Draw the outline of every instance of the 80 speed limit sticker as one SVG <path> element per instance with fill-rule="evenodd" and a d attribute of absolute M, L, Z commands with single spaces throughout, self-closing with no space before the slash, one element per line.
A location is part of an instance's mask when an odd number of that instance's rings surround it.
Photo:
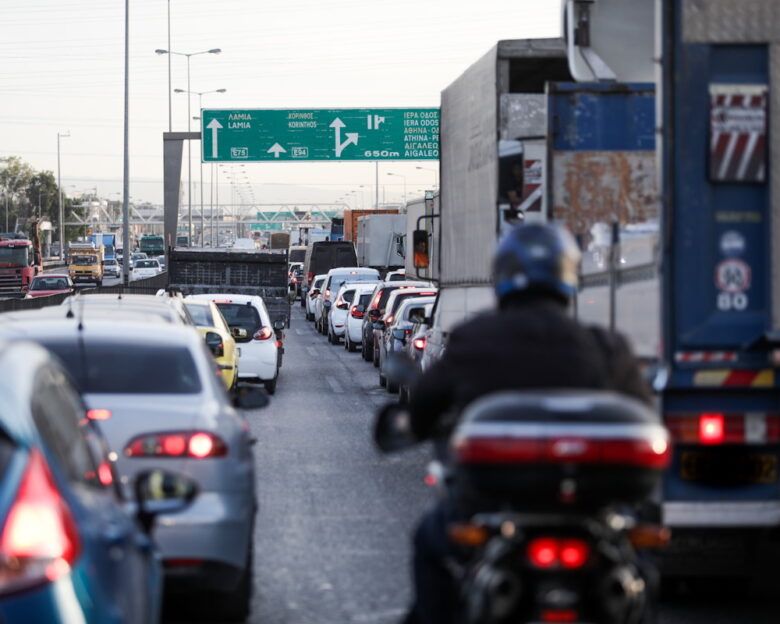
<path fill-rule="evenodd" d="M 722 261 L 717 266 L 715 272 L 715 282 L 719 292 L 717 302 L 718 309 L 723 311 L 734 310 L 738 311 L 745 310 L 748 305 L 748 298 L 745 293 L 751 286 L 751 270 L 748 264 L 740 259 L 731 258 Z"/>

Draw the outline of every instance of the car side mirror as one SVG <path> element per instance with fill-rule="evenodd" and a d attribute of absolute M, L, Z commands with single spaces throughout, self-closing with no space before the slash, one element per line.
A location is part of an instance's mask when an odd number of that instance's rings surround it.
<path fill-rule="evenodd" d="M 411 419 L 408 410 L 397 404 L 387 404 L 378 414 L 374 428 L 374 441 L 381 452 L 386 453 L 396 452 L 413 446 L 417 441 L 411 430 Z"/>
<path fill-rule="evenodd" d="M 429 257 L 428 236 L 428 232 L 424 230 L 415 230 L 413 233 L 413 266 L 417 269 L 429 268 Z"/>
<path fill-rule="evenodd" d="M 234 339 L 247 339 L 248 333 L 246 329 L 238 327 L 231 327 L 231 334 Z"/>
<path fill-rule="evenodd" d="M 214 357 L 222 357 L 224 354 L 224 345 L 221 336 L 215 332 L 208 331 L 205 336 L 205 341 L 209 349 Z"/>
<path fill-rule="evenodd" d="M 140 524 L 147 533 L 151 532 L 155 517 L 160 514 L 166 514 L 175 513 L 186 508 L 196 496 L 198 491 L 198 486 L 195 481 L 187 477 L 160 469 L 155 469 L 138 474 L 134 482 L 134 491 L 137 508 L 137 517 Z"/>
<path fill-rule="evenodd" d="M 247 410 L 258 409 L 266 407 L 269 403 L 269 398 L 265 391 L 252 384 L 244 383 L 239 383 L 235 389 L 233 401 L 234 406 L 240 409 Z"/>

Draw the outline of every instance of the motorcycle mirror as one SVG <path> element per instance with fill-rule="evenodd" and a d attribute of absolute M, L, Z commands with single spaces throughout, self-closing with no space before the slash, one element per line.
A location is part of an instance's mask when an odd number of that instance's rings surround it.
<path fill-rule="evenodd" d="M 151 531 L 155 517 L 160 514 L 168 514 L 177 512 L 186 508 L 198 493 L 198 484 L 191 478 L 161 469 L 154 469 L 139 474 L 134 481 L 134 489 L 138 520 L 147 533 Z"/>
<path fill-rule="evenodd" d="M 406 352 L 400 351 L 389 354 L 384 365 L 384 375 L 390 381 L 403 386 L 410 386 L 416 381 L 420 374 L 420 372 L 414 361 L 410 358 Z"/>
<path fill-rule="evenodd" d="M 410 415 L 405 408 L 397 404 L 388 404 L 381 409 L 377 416 L 374 429 L 374 442 L 382 453 L 389 453 L 396 452 L 411 447 L 417 442 L 411 430 Z"/>

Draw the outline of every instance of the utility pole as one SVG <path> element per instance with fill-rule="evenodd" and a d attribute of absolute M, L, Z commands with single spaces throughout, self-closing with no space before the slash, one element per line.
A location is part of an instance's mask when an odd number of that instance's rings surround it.
<path fill-rule="evenodd" d="M 61 133 L 57 132 L 57 171 L 58 201 L 59 223 L 60 258 L 64 262 L 65 256 L 64 225 L 64 214 L 62 193 L 60 169 L 60 140 L 61 138 L 70 136 L 69 132 Z M 8 212 L 6 209 L 6 230 L 7 228 Z"/>

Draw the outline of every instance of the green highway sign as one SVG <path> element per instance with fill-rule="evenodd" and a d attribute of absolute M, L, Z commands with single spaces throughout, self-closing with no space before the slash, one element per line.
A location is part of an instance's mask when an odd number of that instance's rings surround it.
<path fill-rule="evenodd" d="M 250 230 L 257 231 L 281 231 L 283 228 L 283 223 L 266 222 L 262 223 L 256 223 L 250 224 Z"/>
<path fill-rule="evenodd" d="M 415 108 L 411 109 L 257 109 L 231 110 L 207 109 L 201 110 L 202 162 L 270 161 L 274 162 L 307 161 L 437 160 L 439 156 L 439 108 Z"/>

